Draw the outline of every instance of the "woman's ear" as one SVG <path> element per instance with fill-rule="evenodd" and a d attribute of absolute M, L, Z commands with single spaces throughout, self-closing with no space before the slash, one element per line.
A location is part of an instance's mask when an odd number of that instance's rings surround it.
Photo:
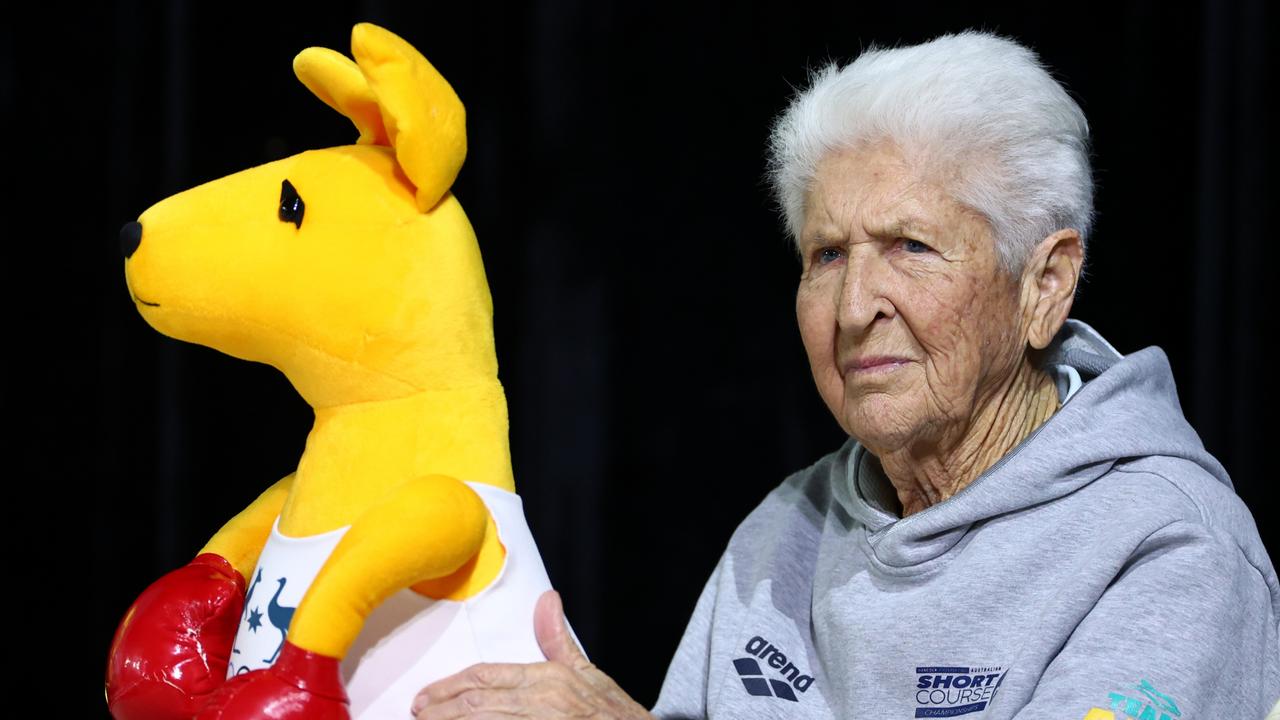
<path fill-rule="evenodd" d="M 1069 315 L 1083 262 L 1083 243 L 1079 232 L 1074 229 L 1064 229 L 1049 235 L 1034 250 L 1023 275 L 1024 286 L 1030 297 L 1030 319 L 1027 338 L 1029 345 L 1038 350 L 1049 346 Z"/>

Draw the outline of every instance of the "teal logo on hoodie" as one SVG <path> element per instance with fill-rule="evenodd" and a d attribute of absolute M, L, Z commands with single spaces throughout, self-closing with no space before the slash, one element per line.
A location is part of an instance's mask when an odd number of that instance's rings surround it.
<path fill-rule="evenodd" d="M 1108 694 L 1111 710 L 1116 718 L 1128 717 L 1134 720 L 1175 720 L 1181 717 L 1181 711 L 1172 697 L 1158 691 L 1150 680 L 1143 679 L 1124 693 L 1112 692 Z"/>

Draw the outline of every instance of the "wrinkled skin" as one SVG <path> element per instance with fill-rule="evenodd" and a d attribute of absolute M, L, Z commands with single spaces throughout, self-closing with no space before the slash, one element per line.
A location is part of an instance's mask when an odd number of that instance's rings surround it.
<path fill-rule="evenodd" d="M 796 303 L 800 331 L 819 393 L 842 427 L 877 456 L 897 490 L 904 517 L 951 496 L 1014 447 L 1057 408 L 1057 394 L 1051 379 L 1033 365 L 1028 350 L 1046 348 L 1068 315 L 1083 255 L 1079 234 L 1073 230 L 1058 231 L 1040 242 L 1022 272 L 1013 276 L 1001 269 L 992 232 L 986 220 L 947 196 L 940 181 L 912 165 L 892 143 L 884 142 L 828 155 L 817 167 L 798 244 L 803 267 Z"/>
<path fill-rule="evenodd" d="M 416 697 L 412 710 L 415 720 L 445 720 L 462 717 L 489 718 L 614 718 L 622 720 L 653 717 L 633 700 L 607 676 L 587 660 L 572 638 L 565 623 L 559 594 L 549 591 L 540 598 L 535 610 L 535 635 L 548 662 L 529 664 L 479 664 L 427 687 Z"/>

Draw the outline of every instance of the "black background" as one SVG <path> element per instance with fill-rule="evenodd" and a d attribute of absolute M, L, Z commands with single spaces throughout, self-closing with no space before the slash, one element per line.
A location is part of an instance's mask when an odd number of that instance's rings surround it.
<path fill-rule="evenodd" d="M 1093 128 L 1099 216 L 1074 316 L 1094 325 L 1124 353 L 1157 344 L 1169 353 L 1187 415 L 1232 474 L 1275 553 L 1263 412 L 1277 400 L 1262 362 L 1262 339 L 1274 330 L 1270 119 L 1262 103 L 1271 93 L 1263 0 L 1189 3 L 1176 13 L 1148 0 L 1020 6 L 974 3 L 622 4 L 582 1 L 501 5 L 398 2 L 279 4 L 110 2 L 21 8 L 3 25 L 0 85 L 11 142 L 5 264 L 9 315 L 3 405 L 12 422 L 4 440 L 20 462 L 6 484 L 12 564 L 10 625 L 30 681 L 68 689 L 46 697 L 68 715 L 103 716 L 100 681 L 111 630 L 133 597 L 155 576 L 189 558 L 222 522 L 295 464 L 309 426 L 309 410 L 278 372 L 163 338 L 140 319 L 126 295 L 116 231 L 151 204 L 186 187 L 306 149 L 352 143 L 357 133 L 292 77 L 291 58 L 308 44 L 349 51 L 350 26 L 363 19 L 384 25 L 417 46 L 450 81 L 468 108 L 470 155 L 455 188 L 479 235 L 493 292 L 501 376 L 509 393 L 516 478 L 548 568 L 591 657 L 643 703 L 651 703 L 697 594 L 737 522 L 783 477 L 837 446 L 843 437 L 814 392 L 792 315 L 797 266 L 762 184 L 767 126 L 814 63 L 850 59 L 868 44 L 912 43 L 971 26 L 998 31 L 1032 45 L 1081 103 Z"/>

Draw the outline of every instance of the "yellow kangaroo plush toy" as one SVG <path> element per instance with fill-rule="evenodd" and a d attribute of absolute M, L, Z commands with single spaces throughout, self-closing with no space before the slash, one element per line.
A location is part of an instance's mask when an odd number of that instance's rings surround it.
<path fill-rule="evenodd" d="M 307 48 L 293 61 L 297 77 L 319 98 L 355 123 L 361 135 L 356 145 L 309 151 L 210 182 L 159 202 L 121 230 L 128 290 L 145 320 L 162 333 L 280 368 L 316 413 L 297 471 L 277 483 L 219 530 L 191 563 L 160 578 L 130 607 L 113 640 L 107 675 L 108 706 L 119 720 L 270 718 L 405 718 L 420 687 L 478 661 L 541 661 L 531 621 L 536 600 L 550 585 L 514 492 L 504 392 L 497 378 L 491 300 L 476 239 L 459 203 L 449 191 L 466 155 L 464 109 L 450 85 L 411 45 L 383 28 L 361 23 L 352 30 L 353 61 L 330 49 Z"/>

